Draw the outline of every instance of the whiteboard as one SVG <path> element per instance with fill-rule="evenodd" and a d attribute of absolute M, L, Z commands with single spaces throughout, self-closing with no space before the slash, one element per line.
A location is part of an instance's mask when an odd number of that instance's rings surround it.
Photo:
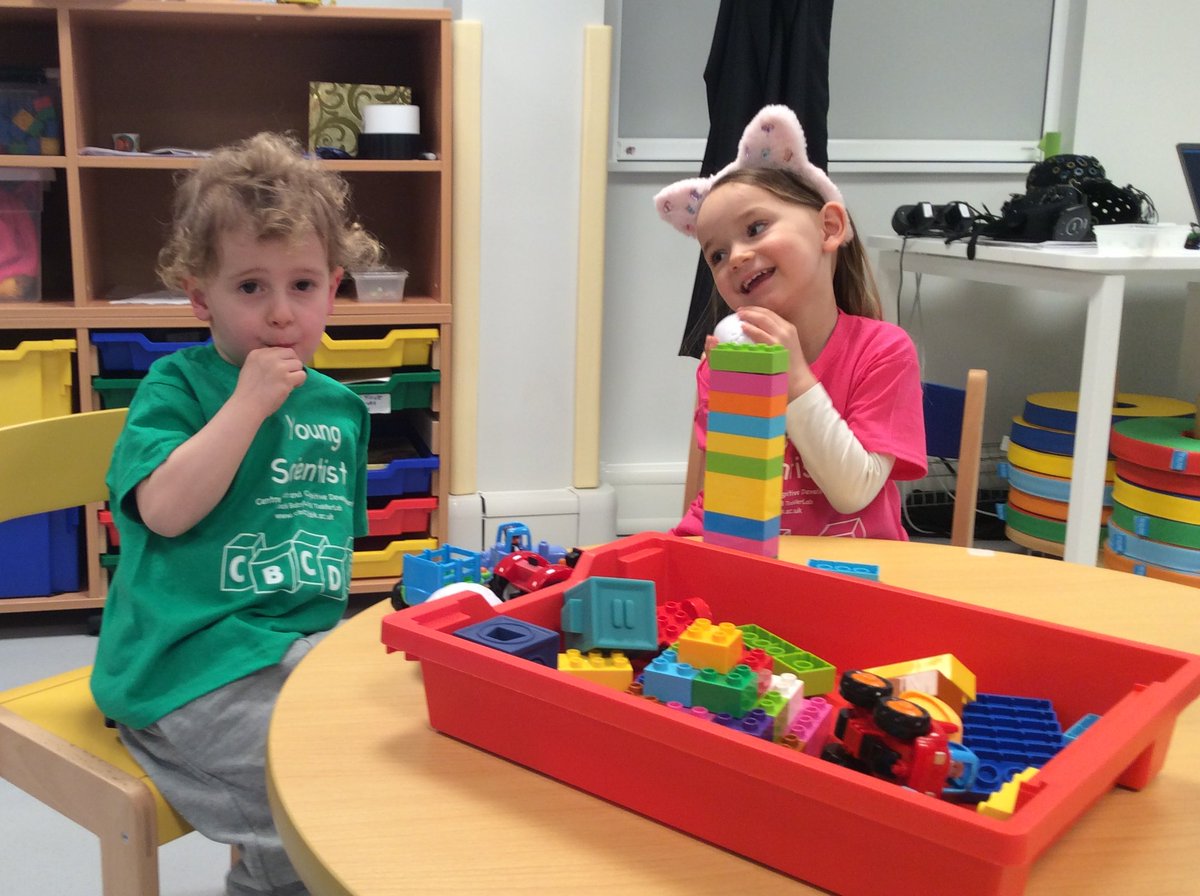
<path fill-rule="evenodd" d="M 1045 130 L 1058 129 L 1054 92 L 1061 84 L 1062 47 L 1070 2 L 1051 0 L 835 0 L 833 11 L 830 58 L 829 161 L 961 161 L 1030 162 L 1039 160 L 1038 142 Z M 700 164 L 709 126 L 703 78 L 720 0 L 608 0 L 605 13 L 614 30 L 612 163 L 658 162 Z"/>

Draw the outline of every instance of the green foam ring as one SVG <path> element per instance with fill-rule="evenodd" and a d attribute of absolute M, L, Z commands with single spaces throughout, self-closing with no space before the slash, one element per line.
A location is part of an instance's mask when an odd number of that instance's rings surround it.
<path fill-rule="evenodd" d="M 1154 516 L 1136 511 L 1122 503 L 1113 501 L 1111 519 L 1119 527 L 1147 539 L 1187 548 L 1200 549 L 1200 525 Z"/>

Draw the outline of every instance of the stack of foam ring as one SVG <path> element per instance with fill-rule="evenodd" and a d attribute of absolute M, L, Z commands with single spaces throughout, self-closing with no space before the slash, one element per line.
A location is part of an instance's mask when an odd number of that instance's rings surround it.
<path fill-rule="evenodd" d="M 1029 549 L 1055 556 L 1063 556 L 1078 405 L 1078 392 L 1044 392 L 1027 395 L 1022 415 L 1013 418 L 1005 470 L 1010 485 L 1007 503 L 1001 509 L 1008 539 Z M 1112 409 L 1113 422 L 1151 417 L 1166 417 L 1193 413 L 1193 405 L 1175 399 L 1130 393 L 1119 393 Z M 1102 524 L 1107 524 L 1113 501 L 1112 490 L 1116 466 L 1111 459 L 1107 466 L 1102 518 Z M 1104 543 L 1104 525 L 1097 534 L 1097 545 Z"/>
<path fill-rule="evenodd" d="M 1174 417 L 1130 420 L 1115 424 L 1110 445 L 1116 460 L 1116 477 L 1113 490 L 1113 512 L 1108 524 L 1109 534 L 1103 557 L 1104 566 L 1200 588 L 1200 440 L 1195 439 L 1195 419 Z"/>

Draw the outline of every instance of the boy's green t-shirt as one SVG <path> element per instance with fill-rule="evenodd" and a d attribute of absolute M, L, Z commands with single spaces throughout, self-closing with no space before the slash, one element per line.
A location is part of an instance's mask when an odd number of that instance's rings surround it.
<path fill-rule="evenodd" d="M 154 363 L 136 392 L 107 477 L 112 512 L 120 535 L 120 559 L 108 593 L 91 685 L 97 704 L 106 715 L 132 728 L 143 728 L 190 701 L 239 678 L 278 662 L 296 638 L 333 627 L 345 611 L 354 537 L 366 533 L 366 461 L 370 417 L 363 401 L 345 386 L 312 369 L 277 412 L 263 423 L 225 496 L 207 516 L 189 531 L 172 539 L 154 534 L 139 520 L 134 488 L 215 414 L 233 393 L 240 370 L 222 358 L 210 344 L 181 350 Z"/>

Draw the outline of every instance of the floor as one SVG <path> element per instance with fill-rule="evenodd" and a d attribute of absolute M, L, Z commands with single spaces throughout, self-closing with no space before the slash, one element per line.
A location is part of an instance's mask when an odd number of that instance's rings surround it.
<path fill-rule="evenodd" d="M 93 835 L 22 793 L 6 781 L 0 780 L 0 892 L 8 896 L 100 896 L 99 848 Z M 97 639 L 87 633 L 87 612 L 59 614 L 50 620 L 39 614 L 0 615 L 0 691 L 56 673 L 92 663 Z M 161 896 L 220 896 L 229 859 L 229 849 L 194 832 L 160 849 Z M 976 547 L 1007 551 L 1022 550 L 1010 542 L 980 541 Z"/>

